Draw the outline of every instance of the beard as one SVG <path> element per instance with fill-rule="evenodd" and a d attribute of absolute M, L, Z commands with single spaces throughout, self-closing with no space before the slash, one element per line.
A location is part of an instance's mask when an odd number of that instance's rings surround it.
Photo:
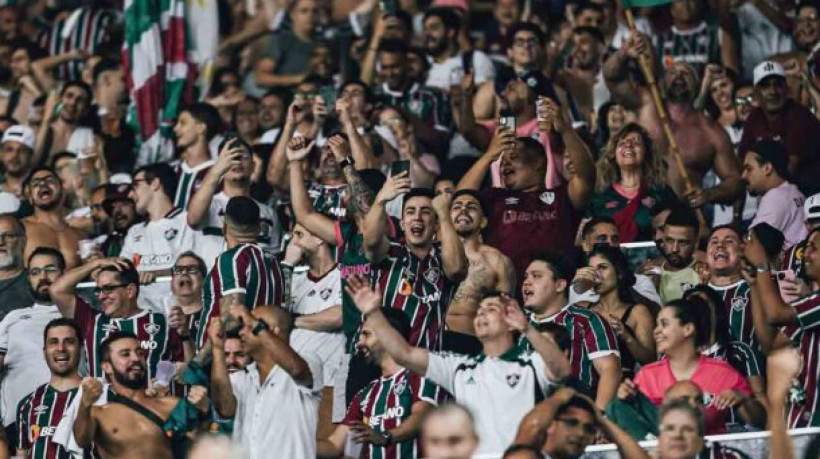
<path fill-rule="evenodd" d="M 677 255 L 673 254 L 667 254 L 665 256 L 668 263 L 673 267 L 678 269 L 682 269 L 687 267 L 691 263 L 692 259 L 691 255 L 686 259 Z"/>
<path fill-rule="evenodd" d="M 19 257 L 12 254 L 9 254 L 4 252 L 0 252 L 0 269 L 6 269 L 19 266 L 20 262 Z"/>
<path fill-rule="evenodd" d="M 140 365 L 139 366 L 143 371 L 140 376 L 136 376 L 132 378 L 128 376 L 128 370 L 122 373 L 115 369 L 114 370 L 114 379 L 120 384 L 132 390 L 142 389 L 147 387 L 147 373 L 144 366 Z M 134 367 L 133 365 L 129 370 Z"/>
<path fill-rule="evenodd" d="M 32 296 L 37 303 L 44 304 L 51 304 L 52 302 L 50 295 L 47 289 L 45 293 L 40 293 L 40 288 L 44 286 L 50 286 L 52 282 L 45 283 L 41 282 L 36 288 L 30 288 Z"/>

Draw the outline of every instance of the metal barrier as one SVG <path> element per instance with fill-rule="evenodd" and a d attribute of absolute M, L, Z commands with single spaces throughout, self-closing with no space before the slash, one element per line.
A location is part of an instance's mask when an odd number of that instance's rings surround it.
<path fill-rule="evenodd" d="M 769 459 L 768 439 L 771 433 L 769 431 L 760 432 L 742 433 L 711 436 L 706 437 L 708 445 L 718 444 L 738 450 L 752 459 Z M 813 438 L 820 433 L 820 428 L 804 428 L 791 430 L 789 434 L 792 440 L 794 448 L 794 458 L 799 459 L 804 459 L 808 447 Z M 582 459 L 621 459 L 615 444 L 605 444 L 589 446 Z M 651 452 L 657 448 L 657 441 L 645 441 L 639 443 L 643 448 Z M 501 459 L 501 455 L 477 455 L 472 459 Z"/>

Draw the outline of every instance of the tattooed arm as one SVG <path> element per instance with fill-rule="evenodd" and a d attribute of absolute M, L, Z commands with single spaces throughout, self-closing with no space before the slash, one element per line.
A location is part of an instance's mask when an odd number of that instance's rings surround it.
<path fill-rule="evenodd" d="M 232 312 L 232 308 L 241 307 L 246 308 L 245 302 L 246 296 L 245 292 L 235 292 L 233 293 L 229 293 L 223 296 L 220 301 L 220 317 L 225 331 L 230 330 L 240 325 L 238 321 L 238 317 Z"/>
<path fill-rule="evenodd" d="M 358 173 L 355 167 L 348 163 L 343 168 L 344 177 L 348 185 L 346 196 L 352 213 L 351 217 L 364 219 L 370 208 L 375 198 L 374 194 Z M 327 141 L 338 163 L 351 155 L 359 168 L 366 168 L 359 163 L 362 162 L 367 163 L 369 154 L 368 148 L 355 129 L 348 133 L 351 139 L 350 143 L 341 137 L 335 136 Z"/>

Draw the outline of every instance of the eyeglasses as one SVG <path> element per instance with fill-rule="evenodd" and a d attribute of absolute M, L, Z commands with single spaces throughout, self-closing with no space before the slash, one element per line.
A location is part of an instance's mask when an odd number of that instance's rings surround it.
<path fill-rule="evenodd" d="M 46 178 L 32 180 L 29 185 L 33 188 L 50 185 L 55 185 L 60 183 L 57 177 L 50 176 Z"/>
<path fill-rule="evenodd" d="M 202 273 L 201 269 L 197 266 L 192 265 L 190 266 L 174 266 L 172 269 L 172 274 L 177 276 L 185 274 L 194 275 Z"/>
<path fill-rule="evenodd" d="M 59 272 L 59 270 L 55 265 L 51 265 L 41 268 L 33 268 L 29 269 L 29 276 L 39 276 L 43 274 L 55 274 Z"/>
<path fill-rule="evenodd" d="M 563 423 L 570 429 L 581 427 L 585 435 L 595 435 L 597 432 L 597 426 L 593 424 L 587 423 L 582 423 L 579 419 L 575 418 L 568 418 L 564 417 L 557 420 Z"/>
<path fill-rule="evenodd" d="M 735 105 L 738 106 L 746 105 L 750 104 L 754 102 L 754 98 L 753 94 L 748 96 L 742 97 L 736 97 L 734 100 Z"/>
<path fill-rule="evenodd" d="M 513 46 L 520 47 L 532 47 L 538 45 L 539 43 L 538 39 L 534 38 L 529 38 L 531 39 L 514 39 L 513 44 Z"/>
<path fill-rule="evenodd" d="M 21 237 L 21 235 L 20 234 L 12 233 L 0 233 L 0 243 L 3 243 L 7 241 L 11 242 L 15 242 L 17 239 Z"/>
<path fill-rule="evenodd" d="M 93 291 L 95 297 L 99 297 L 101 294 L 108 295 L 112 293 L 117 289 L 118 289 L 126 286 L 130 284 L 112 284 L 108 285 L 95 287 Z"/>

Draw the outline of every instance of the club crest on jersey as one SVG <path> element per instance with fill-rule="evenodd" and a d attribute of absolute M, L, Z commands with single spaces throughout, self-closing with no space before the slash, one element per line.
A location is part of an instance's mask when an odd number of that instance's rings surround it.
<path fill-rule="evenodd" d="M 331 288 L 327 288 L 322 290 L 321 289 L 320 296 L 322 300 L 326 300 L 331 296 L 332 290 Z"/>
<path fill-rule="evenodd" d="M 407 384 L 406 380 L 403 380 L 399 382 L 393 387 L 393 391 L 396 396 L 401 396 L 404 392 L 406 388 Z"/>
<path fill-rule="evenodd" d="M 176 237 L 178 233 L 178 230 L 174 228 L 170 228 L 165 231 L 164 235 L 165 239 L 170 241 Z"/>
<path fill-rule="evenodd" d="M 742 310 L 746 307 L 748 303 L 748 299 L 745 297 L 736 297 L 731 300 L 732 308 L 733 309 L 738 311 Z"/>
<path fill-rule="evenodd" d="M 539 197 L 541 201 L 548 205 L 551 205 L 555 200 L 555 193 L 551 191 L 546 191 L 541 193 Z"/>
<path fill-rule="evenodd" d="M 682 283 L 681 286 L 681 292 L 684 293 L 694 288 L 694 285 L 690 283 Z"/>
<path fill-rule="evenodd" d="M 437 283 L 440 278 L 441 274 L 439 268 L 430 268 L 425 272 L 424 276 L 427 281 L 434 284 Z"/>
<path fill-rule="evenodd" d="M 156 334 L 160 331 L 161 327 L 157 324 L 153 323 L 147 323 L 149 324 L 145 324 L 143 328 L 144 328 L 145 332 L 152 336 Z"/>
<path fill-rule="evenodd" d="M 506 376 L 506 381 L 511 388 L 516 386 L 520 380 L 520 374 L 516 373 L 513 373 Z"/>
<path fill-rule="evenodd" d="M 103 324 L 102 327 L 103 332 L 107 334 L 119 331 L 119 324 L 117 323 L 110 323 L 106 324 Z"/>
<path fill-rule="evenodd" d="M 518 204 L 519 200 L 519 198 L 515 197 L 509 197 L 505 199 L 505 205 L 514 205 Z"/>
<path fill-rule="evenodd" d="M 408 105 L 408 109 L 412 112 L 417 113 L 415 114 L 420 114 L 421 110 L 421 101 L 414 99 L 410 101 Z"/>

